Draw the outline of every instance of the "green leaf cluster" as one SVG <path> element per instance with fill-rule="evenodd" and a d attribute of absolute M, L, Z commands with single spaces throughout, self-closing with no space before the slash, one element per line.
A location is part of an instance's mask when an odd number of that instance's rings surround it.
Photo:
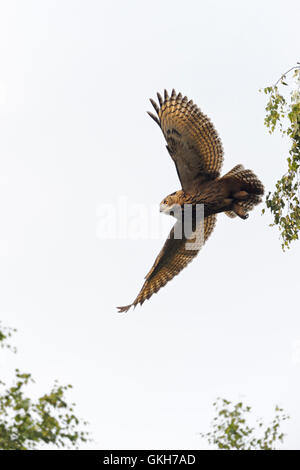
<path fill-rule="evenodd" d="M 13 333 L 17 332 L 16 331 L 15 329 L 3 326 L 0 321 L 0 350 L 1 348 L 3 349 L 4 348 L 12 350 L 14 352 L 16 352 L 16 350 L 9 342 L 9 340 Z"/>
<path fill-rule="evenodd" d="M 27 386 L 34 381 L 30 373 L 23 373 L 16 369 L 13 384 L 8 387 L 4 382 L 0 381 L 0 450 L 25 450 L 34 449 L 46 445 L 51 445 L 57 448 L 72 447 L 77 447 L 80 442 L 86 442 L 88 439 L 88 433 L 82 429 L 87 423 L 83 422 L 77 418 L 74 412 L 74 404 L 68 404 L 66 396 L 67 392 L 71 387 L 71 385 L 62 386 L 55 382 L 50 392 L 34 400 L 27 393 Z M 0 326 L 0 347 L 12 347 L 6 342 L 14 330 Z"/>
<path fill-rule="evenodd" d="M 280 426 L 281 422 L 289 418 L 282 409 L 276 406 L 275 411 L 275 416 L 270 425 L 265 426 L 260 418 L 257 422 L 256 427 L 252 426 L 247 423 L 247 416 L 251 411 L 251 407 L 244 405 L 241 401 L 235 404 L 225 399 L 218 398 L 213 405 L 216 413 L 211 424 L 211 431 L 207 433 L 201 433 L 200 435 L 207 440 L 210 445 L 214 445 L 216 448 L 224 450 L 274 450 L 277 444 L 284 441 L 284 435 L 280 430 Z"/>
<path fill-rule="evenodd" d="M 290 247 L 291 241 L 299 239 L 300 225 L 300 209 L 299 205 L 300 195 L 300 64 L 291 69 L 278 80 L 275 85 L 263 89 L 268 98 L 268 102 L 266 106 L 266 114 L 264 122 L 270 133 L 273 133 L 277 127 L 282 135 L 286 135 L 290 140 L 290 144 L 289 155 L 286 159 L 287 163 L 287 172 L 277 181 L 274 191 L 267 194 L 266 199 L 266 206 L 273 215 L 273 222 L 271 226 L 278 225 L 282 241 L 282 246 L 283 250 Z M 294 71 L 292 83 L 288 84 L 286 81 L 287 75 L 290 71 Z M 281 91 L 282 87 L 288 87 L 288 93 Z"/>

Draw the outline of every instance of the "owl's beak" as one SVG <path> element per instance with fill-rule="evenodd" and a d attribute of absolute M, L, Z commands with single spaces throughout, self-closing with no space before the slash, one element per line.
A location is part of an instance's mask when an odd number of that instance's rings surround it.
<path fill-rule="evenodd" d="M 165 213 L 168 214 L 169 210 L 169 206 L 166 204 L 161 203 L 160 205 L 160 209 L 159 209 L 161 213 Z"/>

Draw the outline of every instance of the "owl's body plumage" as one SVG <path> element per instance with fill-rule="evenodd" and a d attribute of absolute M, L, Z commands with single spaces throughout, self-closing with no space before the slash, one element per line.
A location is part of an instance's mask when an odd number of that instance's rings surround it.
<path fill-rule="evenodd" d="M 170 98 L 165 90 L 164 101 L 158 93 L 159 107 L 154 100 L 150 100 L 158 115 L 147 112 L 157 123 L 161 129 L 167 142 L 167 149 L 175 164 L 182 189 L 166 197 L 161 204 L 161 211 L 173 215 L 178 219 L 171 231 L 153 266 L 147 275 L 142 289 L 132 304 L 124 307 L 119 307 L 119 311 L 123 312 L 136 305 L 141 304 L 148 299 L 184 268 L 195 257 L 214 229 L 217 213 L 224 212 L 230 217 L 238 216 L 243 219 L 248 218 L 248 212 L 259 203 L 264 192 L 263 185 L 251 170 L 246 170 L 239 164 L 221 178 L 220 173 L 223 161 L 223 148 L 219 137 L 211 121 L 193 103 L 173 90 Z M 204 210 L 204 219 L 199 220 L 194 209 L 203 204 Z M 186 230 L 186 219 L 190 221 L 190 230 Z M 189 220 L 185 215 L 189 211 Z"/>

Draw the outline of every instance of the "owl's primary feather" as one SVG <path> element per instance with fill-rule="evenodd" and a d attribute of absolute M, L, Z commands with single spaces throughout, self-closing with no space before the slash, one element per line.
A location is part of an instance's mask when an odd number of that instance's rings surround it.
<path fill-rule="evenodd" d="M 207 116 L 201 112 L 195 104 L 173 90 L 171 96 L 165 90 L 163 99 L 158 92 L 159 107 L 154 100 L 150 100 L 157 114 L 148 113 L 160 127 L 167 142 L 167 149 L 175 164 L 182 189 L 170 195 L 163 201 L 163 205 L 171 209 L 175 204 L 181 208 L 182 212 L 148 274 L 140 292 L 132 304 L 118 308 L 120 312 L 125 312 L 132 306 L 141 305 L 175 276 L 193 260 L 214 229 L 217 213 L 223 212 L 230 217 L 238 216 L 243 219 L 248 218 L 248 213 L 256 205 L 261 202 L 261 196 L 264 192 L 264 187 L 255 174 L 250 169 L 244 169 L 243 165 L 237 165 L 221 178 L 220 173 L 223 161 L 223 148 L 219 137 L 213 125 Z M 194 208 L 200 204 L 204 205 L 204 219 L 199 221 L 193 214 L 190 233 L 183 228 L 183 220 L 187 205 Z"/>

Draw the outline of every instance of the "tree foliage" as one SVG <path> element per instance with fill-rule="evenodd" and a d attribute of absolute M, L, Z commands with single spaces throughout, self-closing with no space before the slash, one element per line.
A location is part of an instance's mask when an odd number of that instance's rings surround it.
<path fill-rule="evenodd" d="M 268 97 L 268 102 L 266 106 L 266 111 L 265 124 L 271 134 L 278 128 L 281 134 L 289 137 L 290 143 L 289 156 L 287 156 L 287 171 L 277 182 L 273 192 L 269 192 L 266 198 L 266 205 L 273 215 L 273 221 L 272 226 L 277 225 L 279 229 L 282 241 L 282 246 L 283 250 L 290 247 L 291 241 L 299 239 L 300 223 L 300 208 L 299 204 L 300 196 L 300 63 L 282 75 L 274 85 L 264 88 L 264 92 Z"/>
<path fill-rule="evenodd" d="M 27 385 L 34 382 L 30 373 L 23 373 L 16 369 L 13 384 L 8 386 L 2 381 L 0 381 L 0 450 L 25 450 L 34 449 L 46 444 L 59 448 L 76 446 L 81 442 L 86 442 L 88 439 L 88 433 L 82 429 L 86 423 L 78 419 L 74 413 L 74 404 L 68 404 L 66 396 L 66 392 L 72 387 L 70 385 L 61 386 L 56 381 L 50 392 L 34 400 L 27 395 Z M 0 323 L 0 346 L 12 349 L 11 345 L 8 342 L 11 335 L 15 330 L 2 327 Z"/>
<path fill-rule="evenodd" d="M 211 425 L 211 431 L 207 433 L 201 433 L 201 437 L 206 438 L 209 444 L 216 446 L 218 449 L 229 450 L 275 450 L 277 444 L 284 441 L 284 435 L 280 430 L 281 422 L 289 418 L 282 409 L 276 406 L 275 411 L 275 416 L 273 420 L 268 426 L 264 425 L 261 419 L 257 420 L 257 426 L 255 427 L 247 423 L 247 416 L 251 411 L 251 407 L 244 405 L 241 401 L 235 404 L 225 399 L 218 398 L 213 405 L 216 413 Z"/>
<path fill-rule="evenodd" d="M 7 349 L 13 350 L 11 351 L 16 352 L 16 349 L 9 343 L 9 339 L 16 330 L 12 328 L 2 326 L 0 321 L 0 348 L 2 349 L 6 348 Z"/>

